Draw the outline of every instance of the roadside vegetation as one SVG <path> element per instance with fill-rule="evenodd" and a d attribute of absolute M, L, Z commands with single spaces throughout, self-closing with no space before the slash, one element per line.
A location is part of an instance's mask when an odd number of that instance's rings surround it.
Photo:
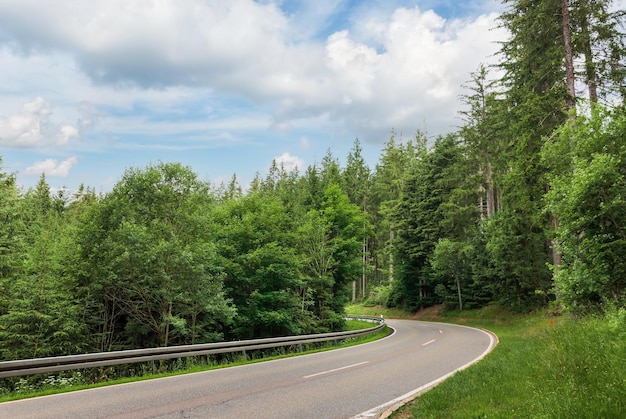
<path fill-rule="evenodd" d="M 426 392 L 393 414 L 393 419 L 417 418 L 623 418 L 626 414 L 626 344 L 626 309 L 611 307 L 603 314 L 579 318 L 567 315 L 559 315 L 546 310 L 527 315 L 515 314 L 495 307 L 465 312 L 428 311 L 419 315 L 421 319 L 465 324 L 490 330 L 498 336 L 499 342 L 494 351 L 478 363 L 456 374 L 436 387 Z"/>

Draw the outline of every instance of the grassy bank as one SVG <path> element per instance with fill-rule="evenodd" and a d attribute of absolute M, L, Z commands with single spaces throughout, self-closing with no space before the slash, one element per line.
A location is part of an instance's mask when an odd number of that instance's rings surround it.
<path fill-rule="evenodd" d="M 478 311 L 457 313 L 432 310 L 414 315 L 403 314 L 399 317 L 459 323 L 488 329 L 497 334 L 500 341 L 495 350 L 479 363 L 455 375 L 395 413 L 394 418 L 626 418 L 626 310 L 611 309 L 606 315 L 576 319 L 565 316 L 554 316 L 544 313 L 523 316 L 511 314 L 494 306 Z M 373 308 L 355 309 L 360 314 L 383 314 L 390 318 L 393 314 Z"/>

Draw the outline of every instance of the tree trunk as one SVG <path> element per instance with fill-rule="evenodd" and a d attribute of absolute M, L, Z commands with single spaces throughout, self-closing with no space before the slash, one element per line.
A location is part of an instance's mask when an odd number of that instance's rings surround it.
<path fill-rule="evenodd" d="M 482 187 L 479 187 L 479 197 L 478 208 L 480 216 L 481 221 L 486 218 L 486 212 L 485 207 L 486 209 L 485 199 L 482 194 L 483 190 Z"/>
<path fill-rule="evenodd" d="M 565 54 L 566 85 L 568 95 L 567 93 L 566 103 L 568 110 L 572 110 L 575 106 L 576 93 L 575 90 L 575 80 L 573 58 L 573 53 L 571 31 L 570 27 L 569 0 L 561 0 L 562 22 L 563 37 Z"/>
<path fill-rule="evenodd" d="M 561 0 L 563 39 L 564 45 L 567 95 L 566 100 L 567 110 L 571 112 L 575 107 L 576 96 L 575 87 L 575 80 L 573 58 L 573 53 L 571 31 L 571 26 L 569 10 L 569 0 Z M 552 257 L 554 267 L 560 266 L 562 262 L 562 258 L 558 248 L 558 243 L 556 239 L 551 239 L 550 246 Z M 552 213 L 550 217 L 552 222 L 554 231 L 558 231 L 558 217 Z M 575 117 L 574 114 L 569 114 L 570 121 L 572 124 Z"/>
<path fill-rule="evenodd" d="M 457 275 L 456 281 L 458 297 L 459 304 L 460 310 L 461 311 L 463 310 L 463 306 L 461 290 L 460 278 Z"/>
<path fill-rule="evenodd" d="M 389 283 L 393 282 L 394 278 L 394 268 L 393 251 L 393 247 L 394 237 L 395 239 L 393 228 L 390 231 L 390 243 L 389 264 Z"/>
<path fill-rule="evenodd" d="M 492 217 L 495 213 L 495 195 L 492 177 L 492 168 L 489 160 L 486 165 L 485 179 L 486 183 L 486 202 L 487 206 L 486 210 L 488 219 Z"/>
<path fill-rule="evenodd" d="M 196 343 L 196 336 L 197 330 L 196 332 L 197 318 L 197 313 L 194 309 L 194 311 L 191 316 L 191 332 L 192 330 L 191 339 L 191 343 L 192 345 Z"/>
<path fill-rule="evenodd" d="M 585 58 L 585 69 L 586 83 L 588 88 L 589 98 L 591 103 L 598 103 L 597 80 L 597 75 L 591 45 L 591 37 L 589 28 L 588 9 L 588 0 L 580 0 L 580 6 L 582 19 L 581 26 L 581 38 L 583 51 Z"/>
<path fill-rule="evenodd" d="M 367 239 L 365 238 L 363 239 L 362 258 L 362 282 L 361 286 L 362 298 L 365 299 L 366 295 L 366 275 L 367 271 L 366 267 L 367 265 Z"/>
<path fill-rule="evenodd" d="M 161 344 L 162 347 L 167 347 L 169 343 L 170 324 L 170 319 L 172 315 L 172 303 L 171 301 L 167 303 L 167 307 L 166 316 L 163 317 L 162 321 L 165 321 L 164 330 L 163 336 Z"/>

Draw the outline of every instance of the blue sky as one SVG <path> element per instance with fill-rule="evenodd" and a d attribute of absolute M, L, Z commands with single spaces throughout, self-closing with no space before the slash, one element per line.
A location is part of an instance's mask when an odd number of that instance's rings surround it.
<path fill-rule="evenodd" d="M 75 189 L 82 183 L 103 192 L 110 190 L 127 168 L 174 161 L 190 166 L 202 179 L 217 183 L 228 180 L 235 172 L 244 187 L 259 171 L 263 176 L 274 158 L 288 167 L 318 164 L 329 149 L 342 163 L 357 137 L 372 168 L 392 130 L 405 139 L 413 137 L 418 128 L 432 136 L 452 131 L 459 123 L 461 86 L 481 63 L 493 63 L 498 41 L 507 36 L 495 24 L 502 7 L 496 0 L 258 0 L 54 0 L 0 0 L 0 154 L 5 172 L 14 172 L 24 189 L 35 185 L 43 171 L 51 187 Z"/>

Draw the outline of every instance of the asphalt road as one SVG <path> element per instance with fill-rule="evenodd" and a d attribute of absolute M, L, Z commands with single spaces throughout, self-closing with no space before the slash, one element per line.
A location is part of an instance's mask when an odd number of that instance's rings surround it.
<path fill-rule="evenodd" d="M 389 320 L 388 324 L 396 330 L 394 334 L 379 341 L 348 348 L 249 365 L 68 393 L 0 404 L 0 418 L 256 418 L 375 418 L 395 404 L 416 394 L 481 358 L 495 346 L 495 338 L 483 331 L 461 326 L 403 320 Z"/>

